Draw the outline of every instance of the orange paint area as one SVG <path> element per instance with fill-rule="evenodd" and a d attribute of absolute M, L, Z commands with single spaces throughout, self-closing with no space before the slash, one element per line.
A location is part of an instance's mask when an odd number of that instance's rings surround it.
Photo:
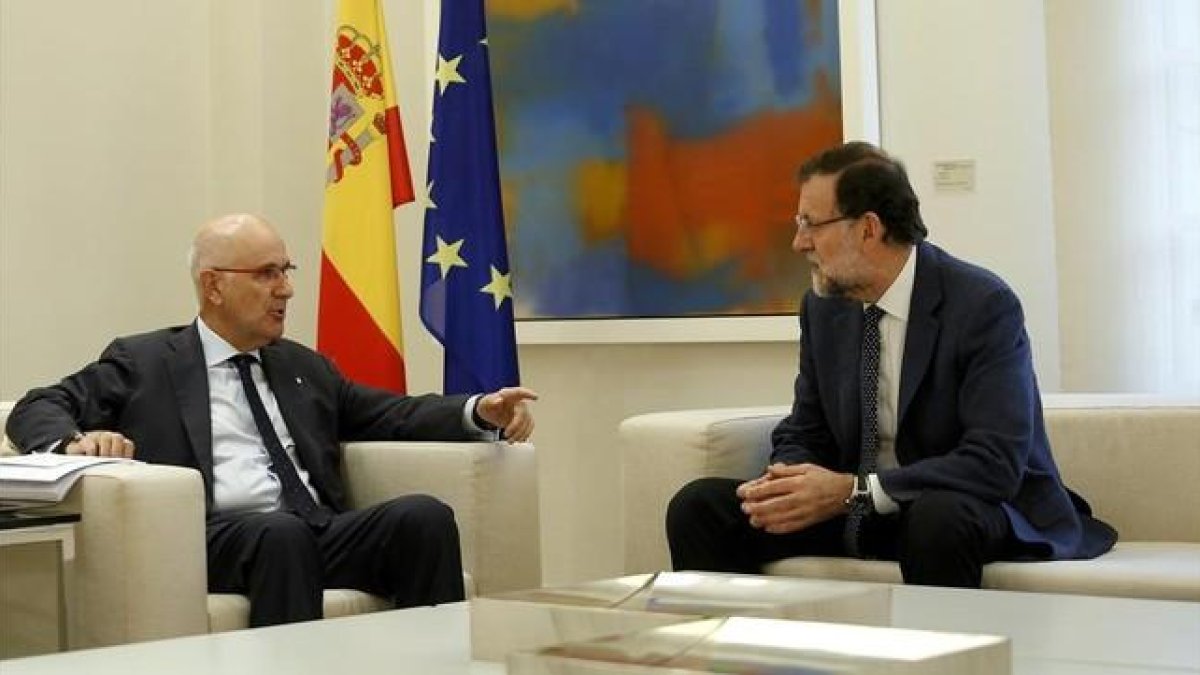
<path fill-rule="evenodd" d="M 627 199 L 623 216 L 630 258 L 676 279 L 690 278 L 736 259 L 742 278 L 761 279 L 768 273 L 768 261 L 788 240 L 797 197 L 795 171 L 806 157 L 841 141 L 840 106 L 828 86 L 822 86 L 814 103 L 803 110 L 761 113 L 720 134 L 697 140 L 672 139 L 660 118 L 652 111 L 633 107 L 628 114 L 629 164 L 626 179 Z M 585 193 L 584 201 L 617 199 L 621 196 L 610 180 L 580 178 L 580 184 L 596 189 L 599 195 Z M 590 216 L 597 224 L 594 230 L 598 235 L 612 230 L 609 213 Z M 583 218 L 593 232 L 586 209 Z"/>

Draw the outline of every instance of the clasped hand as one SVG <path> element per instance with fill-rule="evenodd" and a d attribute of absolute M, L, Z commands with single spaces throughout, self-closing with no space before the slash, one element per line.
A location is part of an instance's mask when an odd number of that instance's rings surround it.
<path fill-rule="evenodd" d="M 845 500 L 852 490 L 854 479 L 853 475 L 836 473 L 818 465 L 806 464 L 786 465 L 777 463 L 769 466 L 765 475 L 739 485 L 737 493 L 742 502 L 742 509 L 749 517 L 751 525 L 773 534 L 786 534 L 796 532 L 829 519 L 846 511 Z"/>
<path fill-rule="evenodd" d="M 538 396 L 534 391 L 521 387 L 508 387 L 482 396 L 477 400 L 476 413 L 491 425 L 503 429 L 504 438 L 511 442 L 522 442 L 528 440 L 534 428 L 534 419 L 526 401 L 537 400 Z"/>

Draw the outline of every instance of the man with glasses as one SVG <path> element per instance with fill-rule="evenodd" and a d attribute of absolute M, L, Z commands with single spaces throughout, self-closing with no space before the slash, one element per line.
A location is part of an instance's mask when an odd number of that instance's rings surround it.
<path fill-rule="evenodd" d="M 917 199 L 902 164 L 869 143 L 851 142 L 816 155 L 802 166 L 793 250 L 810 262 L 813 288 L 804 297 L 800 313 L 801 359 L 792 411 L 773 431 L 771 463 L 760 477 L 747 482 L 707 477 L 684 486 L 668 506 L 667 529 L 674 567 L 680 569 L 757 573 L 765 563 L 792 556 L 844 556 L 898 560 L 905 583 L 979 588 L 984 564 L 996 560 L 1040 560 L 1094 557 L 1112 548 L 1117 533 L 1091 516 L 1089 505 L 1062 484 L 1049 447 L 1020 301 L 995 274 L 955 258 L 927 241 Z"/>
<path fill-rule="evenodd" d="M 283 241 L 270 223 L 256 216 L 235 213 L 204 224 L 195 237 L 188 259 L 200 310 L 191 324 L 113 340 L 98 360 L 53 386 L 31 390 L 13 409 L 6 428 L 9 438 L 23 450 L 126 457 L 199 469 L 204 479 L 207 503 L 207 556 L 210 591 L 244 593 L 250 598 L 250 625 L 258 626 L 321 618 L 323 587 L 351 587 L 390 598 L 398 608 L 464 599 L 458 534 L 451 508 L 429 495 L 406 495 L 366 509 L 348 511 L 340 470 L 340 442 L 379 440 L 477 440 L 501 430 L 509 441 L 526 441 L 534 426 L 526 401 L 537 397 L 528 389 L 512 388 L 475 396 L 399 396 L 348 381 L 325 357 L 283 337 L 287 305 L 294 293 L 288 273 L 294 270 Z"/>

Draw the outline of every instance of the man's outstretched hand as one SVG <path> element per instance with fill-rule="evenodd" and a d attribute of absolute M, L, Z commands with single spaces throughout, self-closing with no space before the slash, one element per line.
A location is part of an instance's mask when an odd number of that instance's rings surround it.
<path fill-rule="evenodd" d="M 529 438 L 534 428 L 534 419 L 526 401 L 537 400 L 538 396 L 534 391 L 521 387 L 508 387 L 479 397 L 476 406 L 476 413 L 483 419 L 494 426 L 503 429 L 505 439 L 511 442 L 523 442 Z"/>

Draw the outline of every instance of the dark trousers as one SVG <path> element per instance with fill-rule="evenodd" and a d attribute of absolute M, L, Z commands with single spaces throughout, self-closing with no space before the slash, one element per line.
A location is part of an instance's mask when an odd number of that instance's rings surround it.
<path fill-rule="evenodd" d="M 868 553 L 877 558 L 898 561 L 905 582 L 911 584 L 979 588 L 984 564 L 1001 558 L 1012 539 L 1009 522 L 1002 508 L 957 491 L 928 491 L 893 516 L 870 516 L 865 523 L 864 544 Z M 722 478 L 702 478 L 685 485 L 673 498 L 668 509 L 666 526 L 674 569 L 758 574 L 765 563 L 794 556 L 846 556 L 842 536 L 845 518 L 840 516 L 795 533 L 784 535 L 769 534 L 750 525 L 747 517 L 741 510 L 736 490 L 741 481 Z"/>
<path fill-rule="evenodd" d="M 399 608 L 464 600 L 464 592 L 458 531 L 451 508 L 427 495 L 407 495 L 368 508 L 337 514 L 326 528 L 316 531 L 295 515 L 285 511 L 211 515 L 206 526 L 209 592 L 246 594 L 250 601 L 250 626 L 261 626 L 323 618 L 322 600 L 324 588 L 353 588 L 388 598 Z"/>

